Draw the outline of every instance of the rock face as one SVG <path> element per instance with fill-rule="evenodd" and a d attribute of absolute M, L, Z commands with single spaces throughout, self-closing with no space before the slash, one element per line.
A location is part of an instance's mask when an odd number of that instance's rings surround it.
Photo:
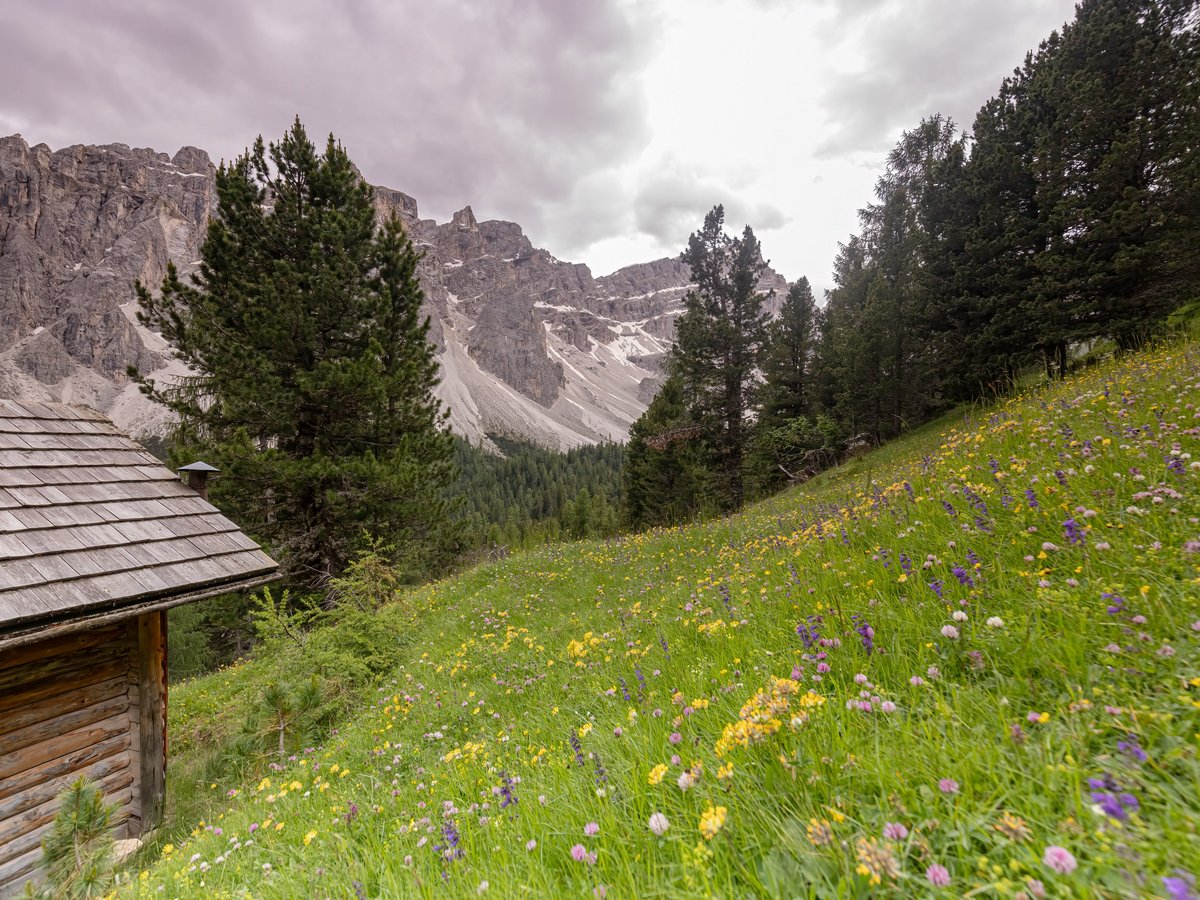
<path fill-rule="evenodd" d="M 52 152 L 46 145 L 30 147 L 16 135 L 0 139 L 0 396 L 85 403 L 98 408 L 134 434 L 162 433 L 169 425 L 164 412 L 141 395 L 124 374 L 129 363 L 164 380 L 187 374 L 160 337 L 136 324 L 133 281 L 158 285 L 170 260 L 186 275 L 197 264 L 206 222 L 215 209 L 214 167 L 205 152 L 186 146 L 173 156 L 120 145 L 71 147 Z M 487 433 L 500 433 L 557 448 L 624 438 L 655 393 L 690 276 L 686 265 L 670 258 L 631 266 L 595 279 L 586 266 L 564 262 L 533 246 L 516 223 L 477 220 L 468 206 L 443 225 L 420 217 L 415 199 L 391 188 L 376 188 L 375 203 L 380 217 L 398 215 L 425 256 L 419 270 L 443 375 L 437 393 L 450 406 L 453 429 L 485 444 Z M 770 270 L 760 287 L 777 289 L 776 308 L 787 284 Z"/>
<path fill-rule="evenodd" d="M 138 395 L 124 373 L 130 363 L 147 370 L 169 368 L 167 357 L 149 347 L 132 318 L 133 279 L 161 282 L 168 260 L 174 259 L 186 273 L 198 256 L 204 224 L 214 203 L 213 167 L 204 151 L 185 147 L 173 157 L 124 145 L 74 146 L 53 152 L 45 145 L 30 147 L 18 136 L 0 138 L 0 362 L 6 391 L 15 395 L 87 403 L 107 411 L 118 405 L 124 394 Z M 142 403 L 147 419 L 142 430 L 161 430 L 167 423 L 160 412 Z"/>

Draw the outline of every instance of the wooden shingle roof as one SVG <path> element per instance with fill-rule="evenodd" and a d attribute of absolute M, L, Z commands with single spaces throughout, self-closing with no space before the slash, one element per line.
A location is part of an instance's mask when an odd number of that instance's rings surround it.
<path fill-rule="evenodd" d="M 0 633 L 45 622 L 53 622 L 209 589 L 208 594 L 237 589 L 273 576 L 278 565 L 214 507 L 186 487 L 175 474 L 99 414 L 81 407 L 0 400 Z"/>

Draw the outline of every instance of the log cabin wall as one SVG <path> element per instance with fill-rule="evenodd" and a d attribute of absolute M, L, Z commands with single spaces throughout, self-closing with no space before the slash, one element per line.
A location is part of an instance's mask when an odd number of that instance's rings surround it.
<path fill-rule="evenodd" d="M 118 803 L 120 835 L 138 836 L 158 823 L 162 817 L 165 778 L 166 608 L 255 587 L 277 579 L 277 564 L 211 504 L 180 483 L 178 476 L 97 412 L 79 407 L 0 399 L 0 899 L 38 876 L 41 840 L 52 824 L 59 792 L 81 774 L 98 781 L 109 799 Z"/>
<path fill-rule="evenodd" d="M 106 799 L 117 804 L 117 837 L 137 836 L 161 818 L 164 774 L 165 712 L 165 613 L 156 612 L 110 625 L 0 652 L 0 898 L 20 891 L 25 881 L 40 878 L 41 840 L 52 825 L 59 793 L 81 774 L 99 783 Z"/>

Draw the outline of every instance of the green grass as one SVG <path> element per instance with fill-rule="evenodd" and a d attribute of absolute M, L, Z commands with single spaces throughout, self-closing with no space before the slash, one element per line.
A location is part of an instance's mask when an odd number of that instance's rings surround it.
<path fill-rule="evenodd" d="M 359 698 L 347 722 L 315 748 L 245 782 L 220 764 L 220 749 L 271 673 L 268 658 L 172 690 L 172 791 L 180 791 L 179 772 L 206 777 L 175 811 L 207 809 L 205 821 L 176 823 L 142 860 L 123 888 L 135 895 L 256 897 L 458 895 L 581 897 L 812 896 L 1167 896 L 1164 879 L 1199 875 L 1200 632 L 1200 362 L 1195 345 L 1181 345 L 1093 368 L 1070 381 L 953 417 L 731 519 L 547 549 L 478 568 L 415 592 L 392 672 Z M 1063 873 L 1045 862 L 1048 847 L 1063 848 L 1078 867 Z M 934 864 L 948 869 L 950 887 L 934 887 L 926 874 Z M 659 837 L 647 825 L 656 812 L 670 823 Z M 1110 816 L 1092 794 L 1112 795 Z"/>

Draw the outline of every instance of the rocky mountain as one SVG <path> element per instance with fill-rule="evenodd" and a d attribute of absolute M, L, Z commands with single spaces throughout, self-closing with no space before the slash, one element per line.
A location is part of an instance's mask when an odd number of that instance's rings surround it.
<path fill-rule="evenodd" d="M 206 152 L 186 146 L 173 156 L 123 145 L 75 146 L 56 151 L 15 136 L 0 138 L 0 396 L 84 403 L 103 411 L 135 435 L 162 433 L 170 425 L 163 411 L 143 397 L 124 375 L 130 362 L 164 380 L 186 371 L 159 336 L 137 325 L 133 281 L 158 284 L 170 260 L 185 274 L 197 265 L 205 224 L 215 207 L 214 167 Z M 450 407 L 452 428 L 470 439 L 487 443 L 486 434 L 498 433 L 557 448 L 624 438 L 656 392 L 689 279 L 687 265 L 669 258 L 631 266 L 594 278 L 587 266 L 561 261 L 532 244 L 515 222 L 477 221 L 469 206 L 445 223 L 420 218 L 415 199 L 390 188 L 375 188 L 379 215 L 398 214 L 425 255 L 420 273 L 443 374 L 437 393 Z M 785 279 L 769 270 L 760 287 L 777 289 L 776 305 L 786 291 Z"/>

